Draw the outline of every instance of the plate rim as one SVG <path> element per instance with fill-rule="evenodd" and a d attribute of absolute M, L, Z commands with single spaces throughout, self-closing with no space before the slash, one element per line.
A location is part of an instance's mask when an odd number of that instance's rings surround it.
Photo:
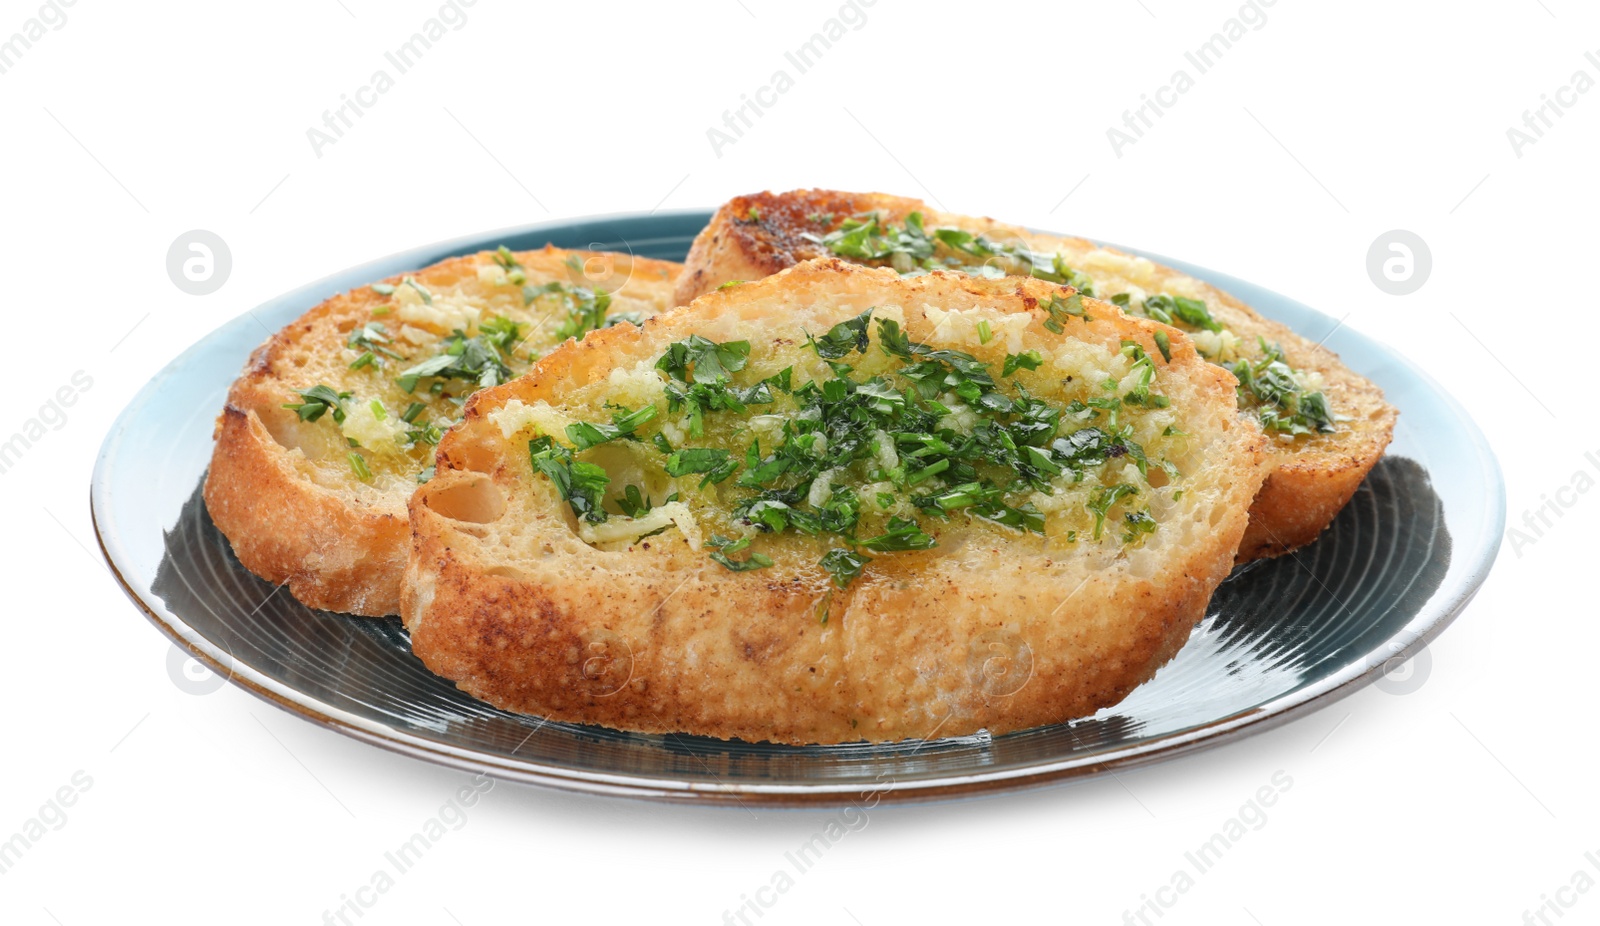
<path fill-rule="evenodd" d="M 136 391 L 112 423 L 98 451 L 90 485 L 90 515 L 98 547 L 116 581 L 128 598 L 162 633 L 219 676 L 264 701 L 316 725 L 399 754 L 464 771 L 572 792 L 697 804 L 738 805 L 752 802 L 771 807 L 838 806 L 855 796 L 896 803 L 942 801 L 966 796 L 1030 789 L 1142 767 L 1265 732 L 1325 708 L 1371 684 L 1392 660 L 1411 658 L 1451 625 L 1477 594 L 1495 564 L 1502 545 L 1506 515 L 1506 488 L 1497 457 L 1472 415 L 1429 374 L 1386 343 L 1353 328 L 1350 333 L 1367 349 L 1412 377 L 1461 422 L 1484 485 L 1482 518 L 1489 541 L 1467 551 L 1464 574 L 1440 606 L 1420 608 L 1400 630 L 1322 679 L 1246 710 L 1105 755 L 1073 755 L 1020 767 L 866 785 L 861 782 L 778 783 L 762 782 L 694 782 L 658 776 L 573 770 L 531 760 L 511 760 L 453 746 L 348 713 L 234 661 L 165 606 L 152 606 L 125 577 L 119 556 L 101 523 L 107 463 L 127 430 L 128 417 L 163 380 L 222 331 L 254 313 L 254 307 L 218 325 L 177 354 Z M 528 236 L 593 223 L 646 220 L 705 222 L 712 214 L 706 209 L 678 209 L 650 212 L 624 211 L 538 222 L 458 236 L 376 258 L 289 290 L 255 307 L 307 299 L 320 302 L 339 281 L 396 263 L 437 260 L 448 254 L 480 250 L 494 240 Z M 1271 295 L 1332 324 L 1335 319 L 1298 300 L 1222 272 L 1116 244 L 1102 244 L 1199 275 L 1227 292 L 1229 283 L 1240 283 Z"/>

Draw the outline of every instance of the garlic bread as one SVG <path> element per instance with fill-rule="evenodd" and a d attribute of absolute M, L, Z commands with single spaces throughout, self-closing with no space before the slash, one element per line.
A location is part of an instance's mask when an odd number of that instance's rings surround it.
<path fill-rule="evenodd" d="M 986 275 L 1021 274 L 1061 283 L 1189 332 L 1203 356 L 1237 375 L 1240 411 L 1259 420 L 1270 439 L 1274 470 L 1252 508 L 1251 522 L 1237 555 L 1240 562 L 1281 554 L 1312 542 L 1348 501 L 1390 442 L 1397 414 L 1376 385 L 1347 368 L 1332 351 L 1261 315 L 1230 295 L 1173 269 L 1081 239 L 1038 234 L 988 219 L 942 213 L 913 198 L 804 189 L 784 194 L 763 193 L 735 198 L 721 207 L 693 244 L 676 292 L 680 305 L 731 280 L 755 280 L 810 258 L 831 256 L 914 274 L 946 266 Z"/>
<path fill-rule="evenodd" d="M 683 733 L 793 744 L 880 741 L 1014 730 L 1068 720 L 1116 703 L 1178 652 L 1230 567 L 1267 464 L 1261 428 L 1236 413 L 1234 378 L 1201 358 L 1188 336 L 1047 281 L 935 272 L 916 278 L 825 258 L 703 296 L 687 307 L 561 345 L 521 378 L 474 395 L 437 450 L 437 474 L 411 497 L 413 543 L 401 613 L 417 657 L 471 695 L 513 711 L 646 733 Z"/>
<path fill-rule="evenodd" d="M 505 250 L 463 256 L 335 296 L 307 312 L 257 348 L 232 388 L 215 428 L 215 448 L 203 491 L 209 513 L 247 569 L 275 583 L 287 583 L 294 597 L 312 607 L 375 617 L 397 613 L 408 544 L 407 498 L 430 472 L 434 448 L 472 391 L 512 379 L 555 344 L 616 323 L 636 323 L 669 305 L 679 265 L 624 255 L 547 249 L 518 253 Z M 592 277 L 611 281 L 614 293 L 590 284 Z"/>

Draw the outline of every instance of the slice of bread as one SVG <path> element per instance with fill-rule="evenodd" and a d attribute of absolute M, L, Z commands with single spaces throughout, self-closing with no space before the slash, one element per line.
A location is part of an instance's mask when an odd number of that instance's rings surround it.
<path fill-rule="evenodd" d="M 519 380 L 477 393 L 437 451 L 437 475 L 411 498 L 413 541 L 402 612 L 417 657 L 471 695 L 513 711 L 628 730 L 800 744 L 877 741 L 1014 730 L 1068 720 L 1116 703 L 1178 652 L 1229 569 L 1267 465 L 1262 430 L 1236 413 L 1233 377 L 1202 359 L 1184 334 L 1044 281 L 936 272 L 918 279 L 826 258 L 701 297 L 688 307 L 562 345 Z"/>
<path fill-rule="evenodd" d="M 784 194 L 763 193 L 736 198 L 721 207 L 693 244 L 676 292 L 680 305 L 731 280 L 756 280 L 810 258 L 832 256 L 910 271 L 954 262 L 976 272 L 1029 274 L 1074 285 L 1103 300 L 1122 296 L 1130 313 L 1146 313 L 1191 332 L 1204 355 L 1251 380 L 1241 391 L 1241 411 L 1261 418 L 1270 438 L 1275 469 L 1252 508 L 1251 522 L 1238 552 L 1238 562 L 1279 555 L 1312 542 L 1342 509 L 1390 443 L 1397 414 L 1376 385 L 1347 368 L 1332 351 L 1261 315 L 1230 295 L 1175 270 L 1081 239 L 1038 234 L 988 219 L 942 213 L 913 198 L 804 189 Z M 848 226 L 867 214 L 876 214 L 879 234 L 866 225 Z M 918 213 L 926 235 L 911 234 L 906 221 Z M 958 234 L 939 235 L 937 229 L 957 230 L 982 239 L 967 241 Z M 1262 344 L 1283 351 L 1277 366 Z M 931 257 L 921 261 L 912 255 L 926 243 Z M 1145 299 L 1159 297 L 1148 311 Z"/>
<path fill-rule="evenodd" d="M 397 614 L 409 536 L 405 504 L 428 468 L 441 433 L 459 417 L 465 396 L 482 384 L 519 375 L 544 351 L 567 338 L 619 320 L 638 321 L 668 306 L 679 264 L 614 254 L 546 249 L 467 255 L 336 296 L 308 311 L 254 351 L 216 423 L 214 452 L 203 491 L 209 513 L 247 569 L 275 583 L 287 583 L 294 597 L 315 608 L 371 616 Z M 453 342 L 461 356 L 447 356 Z"/>

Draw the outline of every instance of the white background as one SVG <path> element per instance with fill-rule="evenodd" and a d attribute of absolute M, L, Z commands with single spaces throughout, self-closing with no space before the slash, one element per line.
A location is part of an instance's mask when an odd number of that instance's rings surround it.
<path fill-rule="evenodd" d="M 0 880 L 0 921 L 18 924 L 126 923 L 141 909 L 169 921 L 319 924 L 470 776 L 395 756 L 299 721 L 232 687 L 194 697 L 168 679 L 168 643 L 127 603 L 94 554 L 86 491 L 98 443 L 129 395 L 184 347 L 249 307 L 336 270 L 418 244 L 530 221 L 618 211 L 711 206 L 736 193 L 811 185 L 920 195 L 948 208 L 1132 245 L 1229 272 L 1300 299 L 1400 348 L 1472 409 L 1507 475 L 1511 525 L 1569 484 L 1595 450 L 1592 331 L 1599 92 L 1588 92 L 1536 143 L 1515 152 L 1506 131 L 1566 84 L 1600 45 L 1600 13 L 1578 0 L 1413 3 L 1282 0 L 1136 144 L 1116 155 L 1105 134 L 1240 9 L 1234 0 L 931 5 L 881 0 L 739 140 L 716 154 L 706 135 L 839 8 L 838 3 L 535 4 L 482 0 L 336 144 L 315 155 L 306 134 L 439 7 L 433 0 L 286 0 L 269 4 L 79 2 L 0 77 L 0 257 L 11 346 L 0 434 L 10 435 L 80 368 L 94 381 L 66 418 L 4 475 L 6 749 L 0 768 L 0 841 L 16 831 L 80 769 L 94 784 Z M 759 923 L 1122 922 L 1280 769 L 1294 784 L 1254 829 L 1160 919 L 1162 923 L 1522 922 L 1600 852 L 1591 750 L 1600 621 L 1575 579 L 1593 575 L 1600 497 L 1564 492 L 1564 516 L 1534 544 L 1508 542 L 1476 602 L 1429 651 L 1429 677 L 1404 697 L 1372 688 L 1280 730 L 1181 761 L 1080 784 L 953 805 L 878 809 L 764 914 Z M 720 923 L 832 814 L 683 808 L 567 795 L 502 783 L 358 922 L 491 924 L 588 921 Z M 180 294 L 164 269 L 168 244 L 193 227 L 220 233 L 233 252 L 232 278 L 209 297 Z M 1368 245 L 1395 227 L 1421 234 L 1433 251 L 1432 279 L 1410 297 L 1381 294 L 1364 269 Z M 1599 890 L 1562 892 L 1567 922 L 1600 920 Z M 39 12 L 37 0 L 2 0 L 0 41 Z"/>

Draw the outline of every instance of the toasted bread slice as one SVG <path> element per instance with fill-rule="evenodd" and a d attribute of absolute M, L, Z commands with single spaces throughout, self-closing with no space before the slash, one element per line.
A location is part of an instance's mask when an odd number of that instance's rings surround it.
<path fill-rule="evenodd" d="M 925 267 L 953 264 L 984 273 L 1020 273 L 1072 284 L 1101 299 L 1116 299 L 1136 314 L 1147 314 L 1191 332 L 1203 354 L 1249 381 L 1240 387 L 1241 411 L 1260 418 L 1270 437 L 1275 470 L 1252 507 L 1251 522 L 1238 552 L 1239 562 L 1279 555 L 1312 542 L 1348 501 L 1390 442 L 1397 414 L 1376 385 L 1347 368 L 1332 351 L 1261 315 L 1230 295 L 1175 270 L 1081 239 L 1042 235 L 988 219 L 941 213 L 918 200 L 886 195 L 808 190 L 738 197 L 721 207 L 693 244 L 676 295 L 680 305 L 731 280 L 755 280 L 810 258 L 832 256 L 919 273 Z M 906 224 L 917 213 L 925 235 Z M 877 228 L 860 221 L 875 212 Z M 1273 364 L 1275 349 L 1281 349 L 1281 363 Z M 975 237 L 966 241 L 955 229 Z"/>
<path fill-rule="evenodd" d="M 1267 463 L 1261 429 L 1236 413 L 1233 377 L 1201 359 L 1185 335 L 1044 281 L 938 272 L 916 279 L 827 258 L 700 298 L 688 307 L 561 346 L 521 379 L 477 394 L 438 449 L 437 475 L 411 498 L 413 544 L 402 613 L 416 656 L 471 695 L 514 711 L 641 732 L 677 732 L 795 744 L 893 740 L 1021 729 L 1082 716 L 1120 700 L 1179 650 L 1230 566 Z"/>
<path fill-rule="evenodd" d="M 293 596 L 312 607 L 373 617 L 397 613 L 409 537 L 405 504 L 430 465 L 437 440 L 461 413 L 461 402 L 480 385 L 518 375 L 553 344 L 617 320 L 638 321 L 668 306 L 679 265 L 665 261 L 549 248 L 532 253 L 490 252 L 464 256 L 328 299 L 270 338 L 253 353 L 215 426 L 216 445 L 203 493 L 210 514 L 246 568 L 275 583 L 287 583 Z"/>

